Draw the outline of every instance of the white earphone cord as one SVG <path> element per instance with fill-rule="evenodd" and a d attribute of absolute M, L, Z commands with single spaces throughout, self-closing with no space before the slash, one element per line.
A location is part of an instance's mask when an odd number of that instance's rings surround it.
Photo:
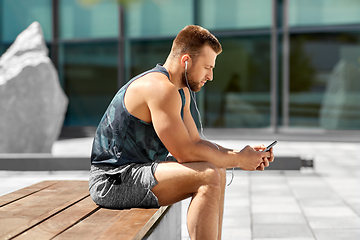
<path fill-rule="evenodd" d="M 203 132 L 203 128 L 200 111 L 199 110 L 197 106 L 197 104 L 195 96 L 195 92 L 192 91 L 189 85 L 186 73 L 187 67 L 187 63 L 186 61 L 185 76 L 186 82 L 192 99 L 194 102 L 195 108 L 197 112 L 198 116 L 198 118 L 200 126 L 200 132 L 202 137 L 206 140 L 212 144 L 219 150 L 220 150 L 217 144 L 213 143 L 213 142 L 206 138 Z M 232 168 L 232 177 L 230 181 L 227 185 L 228 186 L 230 186 L 233 181 L 234 177 L 234 168 Z M 222 171 L 227 172 L 222 169 Z"/>

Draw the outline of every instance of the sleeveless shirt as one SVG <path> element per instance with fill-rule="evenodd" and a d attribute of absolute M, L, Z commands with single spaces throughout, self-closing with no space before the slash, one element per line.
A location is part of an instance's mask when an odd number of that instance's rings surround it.
<path fill-rule="evenodd" d="M 129 163 L 146 163 L 158 160 L 164 161 L 169 152 L 161 141 L 156 133 L 152 123 L 147 123 L 137 118 L 129 113 L 124 103 L 124 96 L 129 85 L 137 79 L 147 74 L 154 72 L 164 73 L 170 81 L 169 72 L 161 65 L 157 63 L 156 67 L 133 78 L 119 90 L 111 102 L 101 120 L 96 131 L 92 147 L 91 164 L 107 164 L 119 166 Z M 185 98 L 184 91 L 180 88 L 179 92 L 182 102 L 181 115 L 182 119 L 185 102 Z"/>

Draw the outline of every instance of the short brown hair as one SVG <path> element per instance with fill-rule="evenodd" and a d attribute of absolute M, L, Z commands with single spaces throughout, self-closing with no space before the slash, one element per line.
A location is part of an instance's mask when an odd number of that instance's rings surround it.
<path fill-rule="evenodd" d="M 194 25 L 188 25 L 178 33 L 177 37 L 174 39 L 170 55 L 174 58 L 178 57 L 186 53 L 190 55 L 191 58 L 195 61 L 201 50 L 206 44 L 212 48 L 216 54 L 220 54 L 222 52 L 222 48 L 217 38 L 206 29 L 202 27 Z"/>

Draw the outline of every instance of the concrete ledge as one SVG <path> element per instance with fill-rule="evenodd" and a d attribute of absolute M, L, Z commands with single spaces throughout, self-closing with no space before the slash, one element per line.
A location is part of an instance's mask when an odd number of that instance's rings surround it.
<path fill-rule="evenodd" d="M 90 157 L 76 157 L 78 156 L 70 157 L 55 157 L 50 154 L 0 154 L 0 170 L 25 171 L 58 171 L 81 170 L 90 170 Z"/>
<path fill-rule="evenodd" d="M 75 156 L 63 157 L 55 157 L 50 154 L 0 154 L 0 170 L 23 171 L 54 171 L 85 170 L 90 170 L 90 157 L 79 157 Z M 295 156 L 279 156 L 281 157 L 276 157 L 274 162 L 270 164 L 267 170 L 299 170 L 303 167 L 313 167 L 313 160 L 305 160 Z"/>
<path fill-rule="evenodd" d="M 181 240 L 181 202 L 178 202 L 174 204 L 169 208 L 168 208 L 167 212 L 163 214 L 162 218 L 158 220 L 148 232 L 144 238 L 142 239 L 145 240 L 157 240 L 164 239 Z"/>
<path fill-rule="evenodd" d="M 275 157 L 275 160 L 265 169 L 268 170 L 300 170 L 300 169 L 302 166 L 302 159 L 299 157 Z"/>

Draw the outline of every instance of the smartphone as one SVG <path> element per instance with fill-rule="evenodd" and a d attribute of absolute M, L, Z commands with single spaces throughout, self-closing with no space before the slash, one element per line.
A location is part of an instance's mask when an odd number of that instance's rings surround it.
<path fill-rule="evenodd" d="M 277 141 L 272 142 L 269 146 L 265 147 L 267 148 L 262 152 L 267 152 L 268 151 L 274 146 L 277 144 Z"/>

